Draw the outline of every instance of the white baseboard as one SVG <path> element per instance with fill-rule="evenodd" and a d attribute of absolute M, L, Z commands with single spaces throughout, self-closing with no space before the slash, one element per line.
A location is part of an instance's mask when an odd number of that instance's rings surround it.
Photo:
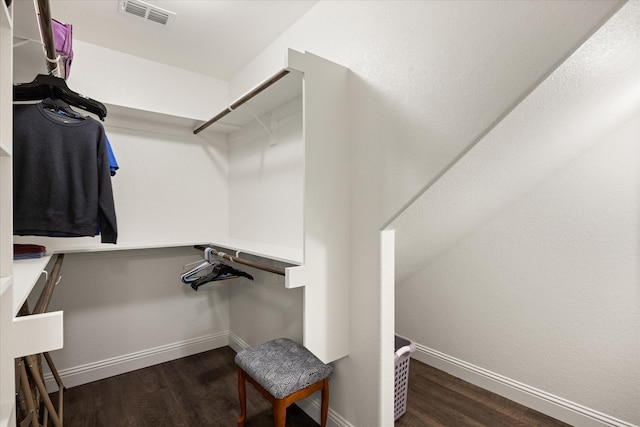
<path fill-rule="evenodd" d="M 582 427 L 639 427 L 570 401 L 479 367 L 416 343 L 416 350 L 411 356 L 417 360 L 453 375 L 466 381 L 569 424 Z"/>
<path fill-rule="evenodd" d="M 66 388 L 70 388 L 161 363 L 229 345 L 236 353 L 250 347 L 245 341 L 232 332 L 226 331 L 219 333 L 205 336 L 144 350 L 62 370 L 58 372 Z M 319 424 L 321 400 L 320 396 L 314 396 L 295 403 Z M 327 423 L 328 427 L 355 427 L 330 408 Z M 49 392 L 57 391 L 57 385 L 51 373 L 47 372 L 44 376 L 45 383 Z"/>
<path fill-rule="evenodd" d="M 416 344 L 416 351 L 411 355 L 415 359 L 509 399 L 572 425 L 584 427 L 639 427 L 637 426 L 503 376 L 429 348 L 420 344 Z M 58 371 L 66 388 L 80 385 L 161 363 L 229 345 L 234 351 L 238 352 L 249 347 L 247 343 L 232 332 L 226 331 L 140 351 Z M 313 396 L 296 403 L 302 410 L 319 423 L 320 419 L 320 396 Z M 355 427 L 330 407 L 328 418 L 328 427 Z M 51 374 L 46 372 L 44 379 L 49 391 L 57 391 L 57 386 Z"/>
<path fill-rule="evenodd" d="M 169 344 L 136 352 L 61 370 L 58 372 L 66 388 L 73 387 L 161 363 L 229 345 L 229 331 L 217 333 Z M 51 373 L 43 375 L 48 391 L 55 391 L 58 387 Z"/>
<path fill-rule="evenodd" d="M 243 340 L 238 336 L 232 332 L 230 331 L 228 335 L 229 346 L 237 353 L 241 351 L 250 347 L 250 345 Z"/>
<path fill-rule="evenodd" d="M 320 418 L 321 398 L 319 397 L 313 396 L 295 403 L 299 407 L 317 423 L 320 424 Z M 330 408 L 329 408 L 327 420 L 327 427 L 355 427 L 336 412 Z"/>

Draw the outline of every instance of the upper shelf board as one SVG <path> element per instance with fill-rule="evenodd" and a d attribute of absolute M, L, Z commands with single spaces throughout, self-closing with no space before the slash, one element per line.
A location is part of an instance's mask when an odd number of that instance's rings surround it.
<path fill-rule="evenodd" d="M 228 114 L 221 119 L 210 126 L 212 130 L 223 133 L 230 133 L 239 129 L 251 122 L 255 120 L 254 114 L 259 117 L 281 105 L 293 99 L 302 95 L 303 81 L 303 74 L 292 70 L 274 84 L 265 89 L 257 96 L 251 99 Z"/>

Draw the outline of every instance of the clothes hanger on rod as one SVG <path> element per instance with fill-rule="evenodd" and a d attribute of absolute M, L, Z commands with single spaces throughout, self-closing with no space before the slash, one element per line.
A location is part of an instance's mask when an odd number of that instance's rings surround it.
<path fill-rule="evenodd" d="M 23 101 L 42 100 L 49 98 L 56 100 L 60 100 L 68 104 L 82 109 L 98 116 L 102 121 L 107 115 L 107 109 L 102 103 L 75 92 L 68 87 L 64 79 L 50 75 L 38 74 L 32 82 L 14 84 L 13 91 L 13 101 Z"/>
<path fill-rule="evenodd" d="M 241 277 L 245 277 L 253 281 L 253 277 L 249 274 L 239 270 L 220 262 L 214 266 L 213 271 L 207 275 L 201 276 L 195 280 L 191 284 L 191 286 L 196 292 L 200 286 L 213 281 L 219 281 L 231 279 Z"/>
<path fill-rule="evenodd" d="M 49 98 L 44 98 L 41 104 L 42 104 L 44 108 L 50 109 L 59 114 L 62 114 L 75 119 L 85 119 L 87 117 L 73 110 L 68 104 L 63 101 L 59 99 Z"/>
<path fill-rule="evenodd" d="M 199 278 L 201 276 L 197 276 L 198 273 L 210 267 L 214 266 L 214 263 L 211 258 L 213 249 L 212 248 L 208 248 L 205 250 L 204 261 L 196 267 L 181 275 L 181 281 L 186 284 L 190 284 Z"/>
<path fill-rule="evenodd" d="M 234 268 L 222 262 L 216 262 L 212 260 L 212 256 L 214 253 L 214 248 L 205 248 L 205 261 L 182 275 L 180 280 L 185 284 L 189 284 L 193 289 L 197 291 L 198 287 L 208 282 L 224 280 L 241 277 L 245 277 L 253 281 L 253 277 L 249 274 Z M 213 267 L 211 272 L 205 275 L 199 275 L 197 274 L 211 267 Z"/>

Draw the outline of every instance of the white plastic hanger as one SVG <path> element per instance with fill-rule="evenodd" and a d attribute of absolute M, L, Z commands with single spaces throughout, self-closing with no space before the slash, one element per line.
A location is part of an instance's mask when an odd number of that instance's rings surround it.
<path fill-rule="evenodd" d="M 185 273 L 181 276 L 182 283 L 189 284 L 198 279 L 198 276 L 194 277 L 197 273 L 203 270 L 214 265 L 214 263 L 211 258 L 212 254 L 212 248 L 206 248 L 204 252 L 205 252 L 205 261 L 196 267 L 189 271 Z"/>

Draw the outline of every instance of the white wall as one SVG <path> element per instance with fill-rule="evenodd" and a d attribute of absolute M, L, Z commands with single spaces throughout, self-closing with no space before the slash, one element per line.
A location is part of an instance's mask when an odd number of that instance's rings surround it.
<path fill-rule="evenodd" d="M 273 131 L 273 137 L 255 120 L 228 135 L 229 189 L 229 236 L 232 241 L 244 241 L 278 247 L 290 247 L 302 252 L 303 224 L 304 145 L 302 133 L 302 100 L 299 96 L 259 118 Z M 254 281 L 243 280 L 230 286 L 230 329 L 236 339 L 241 340 L 241 346 L 258 344 L 280 337 L 287 337 L 303 343 L 303 288 L 284 289 L 284 277 L 251 268 L 242 268 L 254 277 Z M 242 257 L 264 263 L 269 261 L 244 254 Z"/>
<path fill-rule="evenodd" d="M 226 238 L 228 233 L 228 184 L 227 147 L 224 135 L 210 134 L 196 137 L 184 122 L 162 123 L 162 116 L 151 118 L 135 110 L 112 108 L 105 122 L 105 130 L 120 168 L 111 180 L 113 189 L 118 229 L 118 243 L 114 245 L 100 244 L 100 237 L 65 239 L 27 236 L 14 238 L 17 243 L 39 243 L 51 250 L 70 250 L 87 249 L 108 250 L 132 248 L 188 245 Z"/>
<path fill-rule="evenodd" d="M 74 39 L 73 42 L 74 58 L 67 83 L 72 90 L 103 103 L 124 106 L 141 110 L 206 121 L 219 111 L 226 107 L 227 83 L 217 79 L 145 59 Z M 47 73 L 41 47 L 33 43 L 14 48 L 14 82 L 31 82 L 37 73 Z M 24 34 L 25 29 L 16 28 L 16 34 Z"/>
<path fill-rule="evenodd" d="M 527 401 L 532 394 L 540 399 L 525 402 L 537 409 L 552 410 L 551 415 L 576 425 L 602 425 L 637 422 L 640 417 L 636 403 L 640 398 L 640 370 L 636 362 L 640 357 L 638 287 L 638 147 L 640 143 L 637 120 L 640 109 L 640 40 L 637 30 L 640 20 L 640 7 L 636 1 L 624 7 L 393 222 L 398 238 L 397 331 L 419 342 L 416 357 L 484 386 L 501 387 L 500 382 L 513 385 L 506 397 Z M 585 366 L 598 366 L 598 370 L 585 376 Z M 487 381 L 495 376 L 502 378 L 497 382 Z"/>
<path fill-rule="evenodd" d="M 336 373 L 332 379 L 331 407 L 349 423 L 358 426 L 389 426 L 393 421 L 393 325 L 387 314 L 393 311 L 393 298 L 380 298 L 390 293 L 380 285 L 380 229 L 456 156 L 475 140 L 577 44 L 590 34 L 600 21 L 619 4 L 610 2 L 355 2 L 321 2 L 239 73 L 230 83 L 230 98 L 234 99 L 282 67 L 282 60 L 286 47 L 310 52 L 349 67 L 352 72 L 350 85 L 352 153 L 351 312 L 351 341 L 350 356 L 336 363 Z"/>
<path fill-rule="evenodd" d="M 273 128 L 272 137 L 255 119 L 242 129 L 228 135 L 229 167 L 229 237 L 233 240 L 251 241 L 276 246 L 302 249 L 303 225 L 304 147 L 302 132 L 302 101 L 300 96 L 286 103 L 260 119 L 269 129 Z"/>
<path fill-rule="evenodd" d="M 79 92 L 105 103 L 125 106 L 137 109 L 206 121 L 226 106 L 227 84 L 222 81 L 206 76 L 144 59 L 80 41 L 74 40 L 74 61 L 68 83 L 70 87 Z"/>
<path fill-rule="evenodd" d="M 235 281 L 229 287 L 230 329 L 233 335 L 232 339 L 239 339 L 241 345 L 240 349 L 246 345 L 252 346 L 281 337 L 286 337 L 299 342 L 303 342 L 303 308 L 304 288 L 285 289 L 282 277 L 274 274 L 251 268 L 241 268 L 254 277 L 254 281 L 247 280 Z M 251 259 L 252 257 L 245 255 L 243 257 Z M 264 259 L 258 261 L 264 263 Z"/>
<path fill-rule="evenodd" d="M 640 364 L 638 276 L 639 234 L 638 212 L 640 188 L 640 113 L 633 119 L 614 129 L 573 161 L 494 217 L 484 226 L 430 262 L 408 280 L 396 286 L 397 330 L 427 347 L 635 425 L 640 424 Z"/>
<path fill-rule="evenodd" d="M 112 179 L 118 221 L 119 241 L 122 246 L 141 244 L 152 246 L 167 246 L 173 244 L 191 244 L 226 237 L 228 226 L 228 183 L 227 146 L 223 137 L 214 138 L 210 135 L 194 136 L 189 129 L 153 122 L 146 128 L 142 126 L 144 122 L 139 120 L 132 127 L 112 119 L 105 128 L 120 168 Z"/>
<path fill-rule="evenodd" d="M 66 254 L 61 273 L 61 280 L 53 296 L 50 310 L 64 310 L 64 348 L 50 353 L 66 385 L 70 387 L 191 354 L 226 345 L 229 327 L 229 306 L 228 283 L 211 284 L 200 287 L 196 292 L 179 280 L 185 265 L 202 259 L 202 253 L 191 248 L 162 249 Z"/>

